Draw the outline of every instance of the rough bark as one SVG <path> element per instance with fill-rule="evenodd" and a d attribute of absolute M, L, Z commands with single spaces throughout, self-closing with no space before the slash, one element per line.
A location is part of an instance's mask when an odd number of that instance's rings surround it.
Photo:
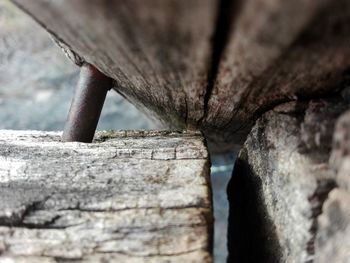
<path fill-rule="evenodd" d="M 61 143 L 59 133 L 17 131 L 0 131 L 0 261 L 25 262 L 211 262 L 212 216 L 208 153 L 202 137 L 197 133 L 145 132 L 103 132 L 98 134 L 94 143 L 90 144 L 76 143 Z"/>
<path fill-rule="evenodd" d="M 328 99 L 320 99 L 307 102 L 289 103 L 283 104 L 264 114 L 257 122 L 253 128 L 239 155 L 229 187 L 228 192 L 230 202 L 229 239 L 230 261 L 235 262 L 311 262 L 316 258 L 322 257 L 323 249 L 315 249 L 315 238 L 319 231 L 317 220 L 322 211 L 322 207 L 330 191 L 337 185 L 335 174 L 328 164 L 335 121 L 340 114 L 345 111 L 348 106 L 339 96 Z M 346 250 L 350 248 L 345 245 Z"/>
<path fill-rule="evenodd" d="M 223 151 L 243 142 L 253 123 L 262 113 L 280 103 L 334 92 L 348 76 L 350 64 L 350 2 L 346 0 L 298 0 L 294 1 L 284 0 L 168 0 L 126 1 L 118 0 L 108 1 L 92 0 L 87 5 L 85 1 L 13 0 L 42 24 L 58 41 L 70 57 L 78 64 L 87 61 L 115 80 L 115 89 L 140 108 L 162 120 L 168 125 L 177 128 L 201 129 L 217 151 Z"/>

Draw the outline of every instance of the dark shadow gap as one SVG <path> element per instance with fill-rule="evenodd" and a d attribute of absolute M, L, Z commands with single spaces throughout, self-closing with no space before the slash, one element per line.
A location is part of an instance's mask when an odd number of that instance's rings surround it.
<path fill-rule="evenodd" d="M 237 158 L 232 176 L 227 189 L 227 193 L 229 202 L 228 241 L 228 249 L 229 255 L 227 259 L 227 263 L 238 263 L 273 262 L 280 262 L 281 256 L 281 250 L 275 230 L 274 225 L 269 218 L 260 194 L 261 188 L 261 183 L 260 179 L 252 174 L 251 167 L 241 159 Z"/>

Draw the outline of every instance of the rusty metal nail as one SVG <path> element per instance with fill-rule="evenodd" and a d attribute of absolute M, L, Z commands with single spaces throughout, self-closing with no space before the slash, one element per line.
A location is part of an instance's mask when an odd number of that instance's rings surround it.
<path fill-rule="evenodd" d="M 62 137 L 63 142 L 73 142 L 71 141 L 91 143 L 92 142 L 107 92 L 112 88 L 113 80 L 102 73 L 92 65 L 88 64 L 84 64 L 81 68 L 80 77 L 69 112 Z"/>

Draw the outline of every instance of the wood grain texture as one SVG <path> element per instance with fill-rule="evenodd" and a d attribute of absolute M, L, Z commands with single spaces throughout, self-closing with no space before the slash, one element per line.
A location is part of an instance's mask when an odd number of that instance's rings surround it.
<path fill-rule="evenodd" d="M 0 262 L 211 262 L 212 216 L 208 154 L 202 137 L 195 133 L 147 132 L 102 132 L 98 134 L 94 143 L 60 143 L 60 133 L 54 133 L 27 131 L 0 131 Z"/>
<path fill-rule="evenodd" d="M 340 97 L 326 100 L 314 100 L 302 103 L 286 103 L 264 114 L 257 122 L 240 152 L 228 190 L 230 204 L 229 237 L 230 262 L 310 262 L 323 254 L 322 250 L 315 250 L 315 240 L 319 230 L 317 221 L 329 193 L 336 185 L 336 176 L 328 164 L 334 127 L 337 117 L 349 107 Z"/>
<path fill-rule="evenodd" d="M 13 1 L 21 6 L 31 14 L 64 45 L 66 50 L 72 50 L 81 57 L 78 61 L 84 60 L 96 66 L 103 72 L 115 80 L 115 89 L 143 110 L 147 109 L 170 126 L 179 128 L 188 126 L 195 126 L 194 122 L 203 116 L 203 99 L 206 89 L 207 75 L 211 57 L 211 45 L 210 40 L 214 31 L 217 9 L 215 0 L 150 0 L 145 1 L 135 0 L 115 0 L 109 1 L 93 0 L 88 3 L 84 0 L 48 1 L 50 0 L 28 1 Z"/>
<path fill-rule="evenodd" d="M 283 0 L 248 0 L 241 3 L 231 27 L 230 35 L 219 65 L 217 77 L 208 104 L 207 115 L 203 125 L 204 133 L 209 135 L 209 140 L 229 144 L 242 142 L 258 116 L 277 105 L 284 102 L 313 98 L 334 92 L 342 88 L 343 81 L 348 78 L 348 71 L 350 64 L 350 2 L 346 0 L 334 1 L 324 1 L 302 0 L 293 1 Z"/>
<path fill-rule="evenodd" d="M 340 89 L 349 75 L 350 61 L 350 2 L 346 0 L 297 0 L 293 1 L 285 0 L 131 0 L 93 1 L 75 0 L 50 1 L 46 0 L 13 0 L 42 24 L 61 44 L 72 59 L 79 65 L 84 60 L 96 66 L 103 72 L 115 80 L 115 89 L 142 110 L 161 120 L 168 126 L 179 129 L 187 128 L 201 130 L 215 150 L 224 151 L 241 144 L 257 118 L 264 112 L 283 102 L 313 98 L 334 92 Z"/>

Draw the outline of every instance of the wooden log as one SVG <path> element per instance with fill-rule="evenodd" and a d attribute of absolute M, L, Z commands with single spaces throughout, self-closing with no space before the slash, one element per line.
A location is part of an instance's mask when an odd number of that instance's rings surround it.
<path fill-rule="evenodd" d="M 0 137 L 0 262 L 212 262 L 211 246 L 213 221 L 212 214 L 208 153 L 202 137 L 197 133 L 147 132 L 127 131 L 98 133 L 95 142 L 91 144 L 60 142 L 60 133 L 27 131 L 6 131 L 2 130 Z"/>
<path fill-rule="evenodd" d="M 315 240 L 320 230 L 317 221 L 329 192 L 337 185 L 336 176 L 328 164 L 335 121 L 340 114 L 349 107 L 339 96 L 328 100 L 319 99 L 301 103 L 287 103 L 279 106 L 263 115 L 257 122 L 240 152 L 228 190 L 230 205 L 229 234 L 229 244 L 230 262 L 311 262 L 316 258 L 322 257 L 323 249 L 318 247 L 315 251 L 316 242 Z M 344 250 L 350 249 L 344 243 Z"/>
<path fill-rule="evenodd" d="M 115 89 L 139 108 L 160 119 L 169 126 L 179 129 L 201 129 L 215 150 L 223 151 L 243 142 L 255 120 L 264 112 L 282 102 L 297 100 L 331 93 L 340 88 L 343 81 L 347 78 L 350 65 L 350 4 L 348 0 L 324 0 L 320 1 L 306 0 L 249 0 L 245 1 L 215 0 L 170 0 L 124 1 L 120 0 L 104 1 L 64 0 L 60 1 L 38 0 L 12 0 L 29 13 L 45 27 L 55 37 L 66 52 L 77 64 L 87 61 L 115 80 Z"/>

